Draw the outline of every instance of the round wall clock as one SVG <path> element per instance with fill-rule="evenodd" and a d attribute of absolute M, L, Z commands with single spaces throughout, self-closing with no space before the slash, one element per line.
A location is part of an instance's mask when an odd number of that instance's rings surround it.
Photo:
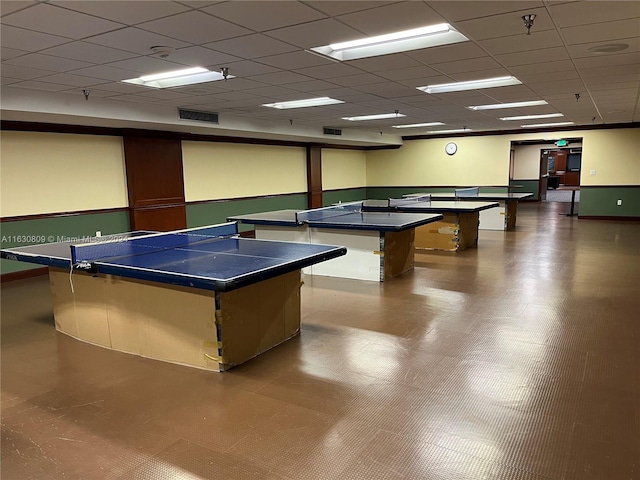
<path fill-rule="evenodd" d="M 448 155 L 454 155 L 457 151 L 457 144 L 453 142 L 446 143 L 445 150 Z"/>

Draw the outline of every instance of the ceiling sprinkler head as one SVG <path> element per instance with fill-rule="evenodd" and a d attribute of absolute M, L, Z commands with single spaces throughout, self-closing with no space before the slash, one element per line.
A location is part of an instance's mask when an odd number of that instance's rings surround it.
<path fill-rule="evenodd" d="M 529 14 L 521 17 L 527 30 L 527 35 L 530 35 L 530 30 L 534 23 L 534 20 L 536 16 L 535 14 Z"/>
<path fill-rule="evenodd" d="M 89 96 L 91 91 L 88 89 L 82 89 L 82 92 L 84 96 L 86 101 L 88 101 Z"/>
<path fill-rule="evenodd" d="M 221 73 L 225 81 L 227 81 L 227 78 L 229 74 L 229 67 L 222 67 L 221 69 Z"/>

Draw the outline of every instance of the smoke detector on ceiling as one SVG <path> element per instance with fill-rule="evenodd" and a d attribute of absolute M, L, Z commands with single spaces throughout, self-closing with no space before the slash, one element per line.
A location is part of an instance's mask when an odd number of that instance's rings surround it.
<path fill-rule="evenodd" d="M 153 55 L 157 56 L 162 59 L 167 58 L 170 54 L 174 52 L 175 48 L 168 46 L 154 46 L 149 49 L 151 50 Z"/>

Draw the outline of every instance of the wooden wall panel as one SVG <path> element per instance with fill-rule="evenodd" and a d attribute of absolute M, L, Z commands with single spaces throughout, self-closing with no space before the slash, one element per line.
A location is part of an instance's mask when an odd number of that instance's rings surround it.
<path fill-rule="evenodd" d="M 322 177 L 322 165 L 321 161 L 322 155 L 322 151 L 320 147 L 308 147 L 307 152 L 307 174 L 308 208 L 319 208 L 323 206 Z"/>
<path fill-rule="evenodd" d="M 186 210 L 184 205 L 167 206 L 148 208 L 138 208 L 132 210 L 132 229 L 137 230 L 168 231 L 179 229 L 186 228 Z"/>
<path fill-rule="evenodd" d="M 181 144 L 180 140 L 174 139 L 131 137 L 124 136 L 124 142 L 125 162 L 126 166 L 131 228 L 133 230 L 155 230 L 162 231 L 186 228 L 186 211 L 184 189 Z"/>

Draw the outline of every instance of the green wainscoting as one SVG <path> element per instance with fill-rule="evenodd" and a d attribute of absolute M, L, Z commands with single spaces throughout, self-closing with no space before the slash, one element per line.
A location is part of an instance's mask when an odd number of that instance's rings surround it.
<path fill-rule="evenodd" d="M 510 183 L 511 188 L 511 192 L 516 193 L 533 193 L 533 197 L 528 197 L 525 201 L 537 200 L 539 197 L 539 181 L 537 178 L 532 180 L 511 180 Z"/>
<path fill-rule="evenodd" d="M 367 198 L 372 199 L 400 198 L 405 194 L 420 193 L 453 192 L 453 188 L 439 187 L 367 187 Z"/>
<path fill-rule="evenodd" d="M 605 187 L 599 186 L 595 187 L 583 186 L 580 189 L 579 216 L 594 217 L 600 216 L 605 217 L 623 217 L 640 219 L 640 186 L 617 186 Z M 622 200 L 622 205 L 617 205 L 617 200 Z"/>
<path fill-rule="evenodd" d="M 305 192 L 298 194 L 293 194 L 233 200 L 213 201 L 202 203 L 187 204 L 186 210 L 187 216 L 187 225 L 189 228 L 220 223 L 224 223 L 229 216 L 285 209 L 291 209 L 302 210 L 307 208 L 307 196 Z M 240 231 L 254 230 L 252 226 L 240 224 L 239 227 Z"/>
<path fill-rule="evenodd" d="M 50 243 L 72 238 L 84 238 L 93 237 L 98 230 L 104 235 L 126 232 L 130 230 L 129 215 L 126 211 L 80 214 L 13 221 L 5 221 L 1 223 L 2 248 L 40 243 Z M 38 265 L 6 260 L 2 260 L 0 264 L 0 270 L 3 274 L 32 269 L 42 267 Z"/>
<path fill-rule="evenodd" d="M 330 206 L 336 203 L 342 202 L 342 203 L 358 201 L 367 199 L 367 187 L 356 188 L 323 191 L 323 206 Z"/>

